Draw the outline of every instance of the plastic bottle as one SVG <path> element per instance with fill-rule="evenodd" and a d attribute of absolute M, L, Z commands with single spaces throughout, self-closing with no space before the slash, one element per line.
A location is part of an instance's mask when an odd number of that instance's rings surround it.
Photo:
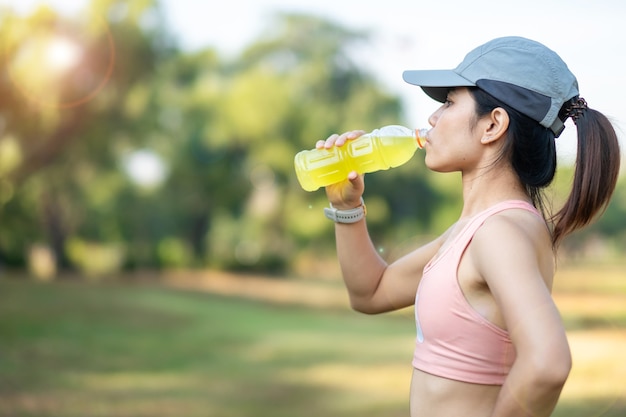
<path fill-rule="evenodd" d="M 294 158 L 295 169 L 299 183 L 305 191 L 314 191 L 319 188 L 340 182 L 345 180 L 351 171 L 356 171 L 361 174 L 384 170 L 402 165 L 411 159 L 417 149 L 423 147 L 427 130 L 414 130 L 400 125 L 391 125 L 377 129 L 354 140 L 347 141 L 343 146 L 326 149 L 316 149 L 301 151 Z"/>

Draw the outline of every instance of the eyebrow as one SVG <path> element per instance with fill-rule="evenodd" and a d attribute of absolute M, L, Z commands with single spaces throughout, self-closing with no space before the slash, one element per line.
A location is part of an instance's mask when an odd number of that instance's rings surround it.
<path fill-rule="evenodd" d="M 448 95 L 458 95 L 459 93 L 459 87 L 451 87 L 448 91 Z"/>

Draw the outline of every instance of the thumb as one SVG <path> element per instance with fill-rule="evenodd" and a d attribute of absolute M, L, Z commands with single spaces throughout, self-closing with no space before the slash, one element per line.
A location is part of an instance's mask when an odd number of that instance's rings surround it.
<path fill-rule="evenodd" d="M 350 183 L 352 187 L 352 190 L 356 191 L 359 195 L 362 195 L 364 190 L 364 179 L 363 175 L 357 174 L 359 173 L 355 171 L 351 171 L 348 175 L 347 179 Z"/>

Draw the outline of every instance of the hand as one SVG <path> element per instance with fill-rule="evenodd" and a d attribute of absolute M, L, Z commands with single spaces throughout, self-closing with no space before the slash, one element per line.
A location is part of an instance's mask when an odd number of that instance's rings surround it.
<path fill-rule="evenodd" d="M 329 200 L 333 206 L 339 209 L 350 209 L 360 205 L 360 199 L 364 191 L 364 181 L 363 176 L 358 174 L 356 171 L 351 171 L 345 181 L 335 184 L 330 185 L 326 187 L 326 193 Z M 356 130 L 343 133 L 342 135 L 334 134 L 325 140 L 321 140 L 316 143 L 316 149 L 329 149 L 335 146 L 343 146 L 347 141 L 356 139 L 367 132 L 361 130 Z"/>

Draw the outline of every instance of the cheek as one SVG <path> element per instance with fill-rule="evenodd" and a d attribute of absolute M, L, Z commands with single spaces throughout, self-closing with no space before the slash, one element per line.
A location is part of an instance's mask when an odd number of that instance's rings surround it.
<path fill-rule="evenodd" d="M 430 170 L 440 172 L 450 172 L 457 171 L 463 168 L 468 160 L 471 158 L 471 154 L 469 154 L 467 149 L 459 146 L 454 146 L 451 144 L 445 144 L 438 143 L 438 146 L 433 147 L 431 146 L 426 149 L 425 158 L 424 160 L 425 164 Z"/>

